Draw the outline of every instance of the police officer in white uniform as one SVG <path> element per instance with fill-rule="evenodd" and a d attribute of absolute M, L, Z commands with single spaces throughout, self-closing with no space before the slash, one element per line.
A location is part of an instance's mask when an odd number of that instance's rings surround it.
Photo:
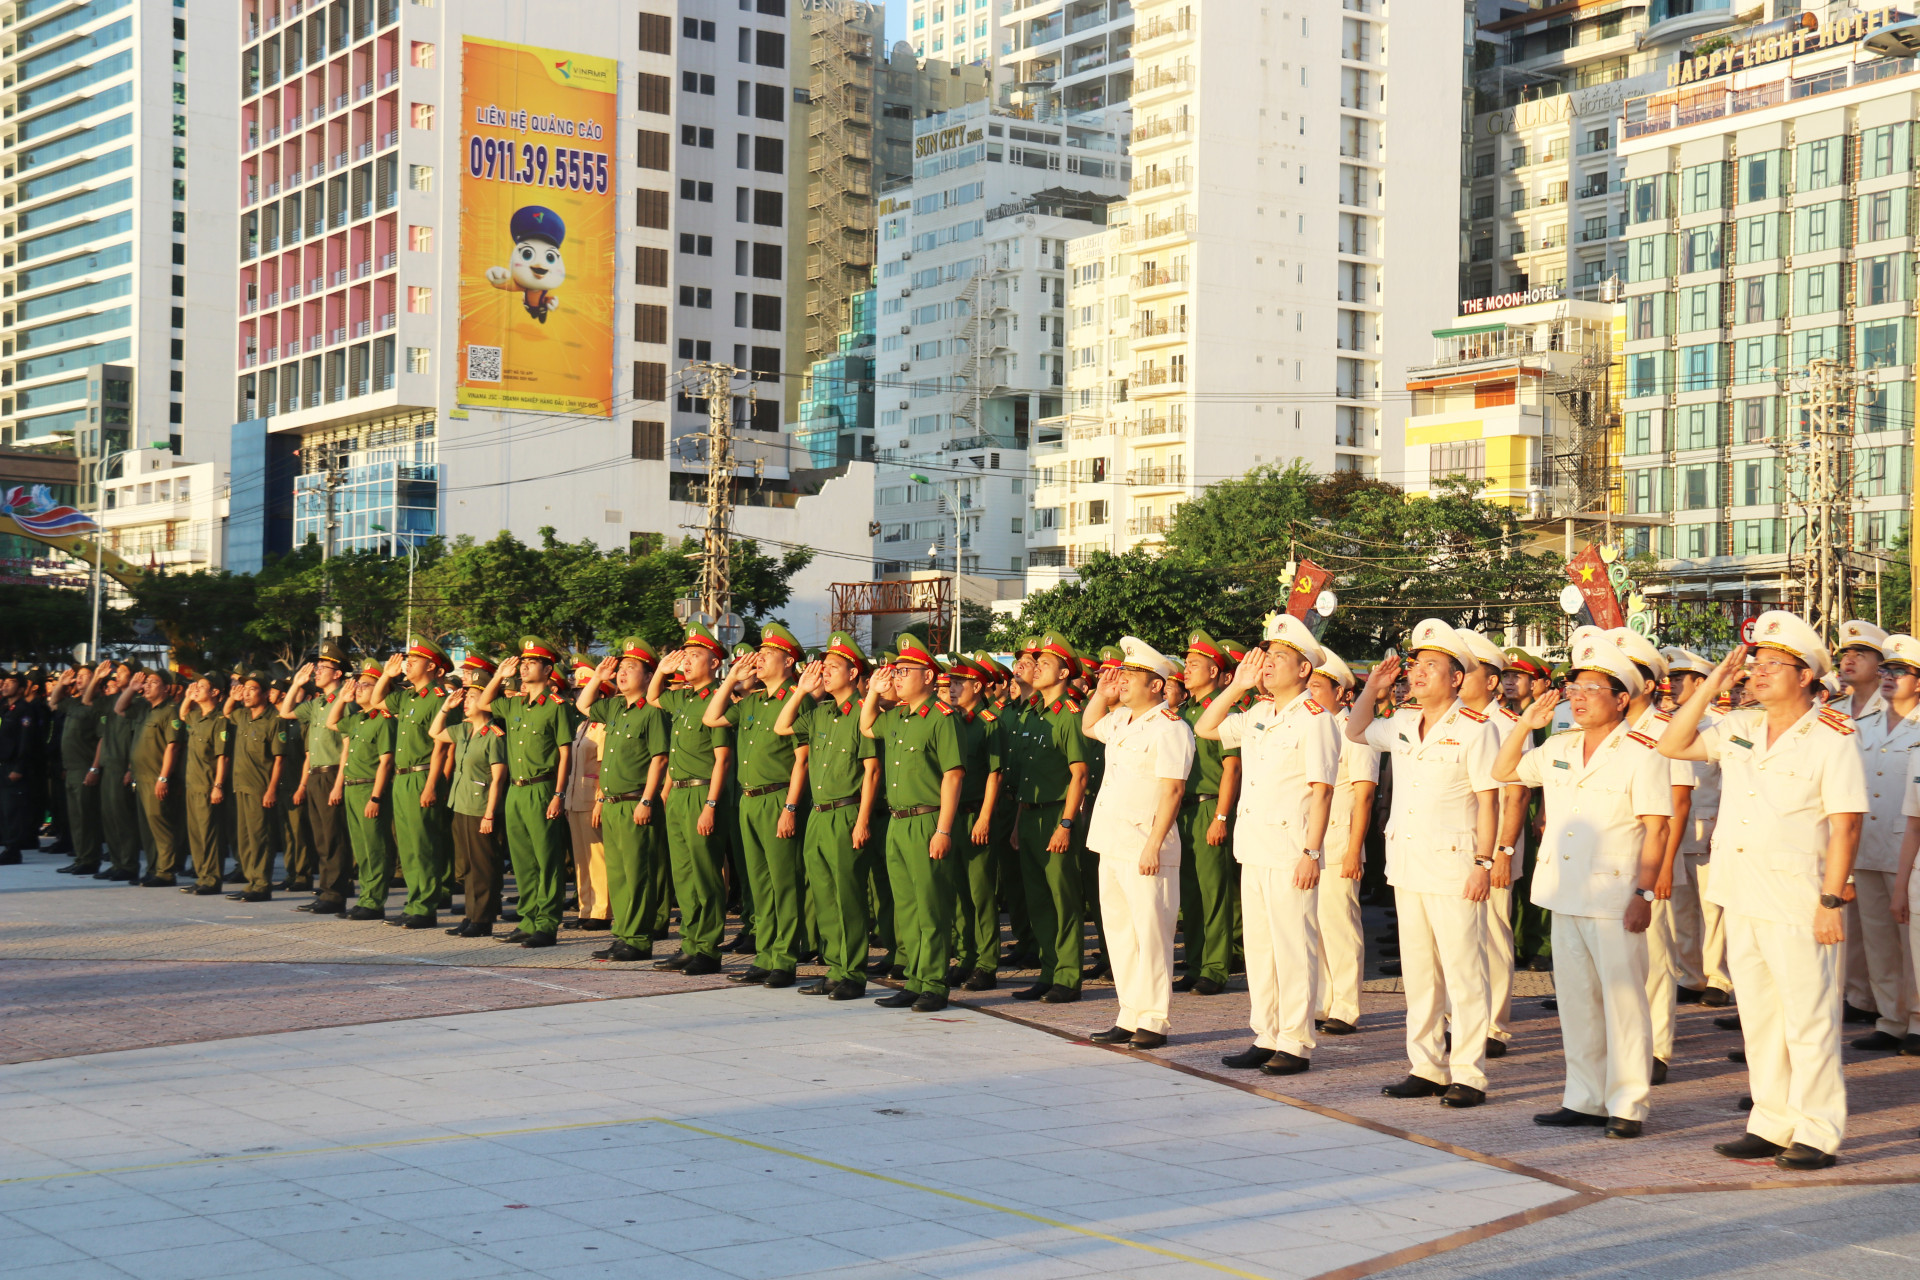
<path fill-rule="evenodd" d="M 1314 1027 L 1321 960 L 1316 890 L 1324 869 L 1324 844 L 1341 751 L 1332 709 L 1310 696 L 1307 683 L 1324 654 L 1303 622 L 1289 614 L 1268 616 L 1259 649 L 1250 650 L 1236 669 L 1225 694 L 1205 710 L 1193 728 L 1196 735 L 1240 750 L 1242 786 L 1236 812 L 1234 855 L 1240 864 L 1244 946 L 1254 1046 L 1222 1060 L 1229 1067 L 1258 1068 L 1269 1075 L 1290 1075 L 1308 1070 L 1316 1042 Z M 1229 712 L 1244 694 L 1256 689 L 1261 696 L 1242 712 Z"/>
<path fill-rule="evenodd" d="M 1920 641 L 1907 634 L 1884 636 L 1879 671 L 1884 679 L 1885 711 L 1853 718 L 1870 802 L 1853 870 L 1858 926 L 1864 953 L 1863 969 L 1877 1014 L 1875 1030 L 1852 1041 L 1853 1048 L 1874 1052 L 1901 1052 L 1910 1034 L 1920 1030 L 1920 1010 L 1916 1010 L 1913 959 L 1906 929 L 1894 917 L 1895 887 L 1905 824 L 1904 809 L 1915 770 L 1908 768 L 1909 757 L 1920 744 Z M 1847 984 L 1851 987 L 1855 976 L 1850 966 Z"/>
<path fill-rule="evenodd" d="M 1754 621 L 1755 656 L 1748 687 L 1759 705 L 1735 710 L 1704 730 L 1697 728 L 1707 705 L 1740 671 L 1746 646 L 1736 647 L 1674 716 L 1660 739 L 1660 752 L 1670 758 L 1719 761 L 1723 772 L 1723 794 L 1708 896 L 1725 910 L 1731 972 L 1738 992 L 1753 1104 L 1745 1137 L 1714 1148 L 1731 1159 L 1772 1158 L 1784 1170 L 1811 1170 L 1831 1166 L 1845 1132 L 1847 1106 L 1840 1051 L 1840 972 L 1844 898 L 1869 800 L 1852 724 L 1842 713 L 1816 706 L 1811 689 L 1830 667 L 1828 652 L 1811 626 L 1792 614 L 1769 610 Z"/>
<path fill-rule="evenodd" d="M 1180 841 L 1175 826 L 1195 752 L 1193 734 L 1181 716 L 1165 704 L 1166 684 L 1177 671 L 1175 664 L 1134 636 L 1121 639 L 1122 665 L 1104 671 L 1082 714 L 1084 734 L 1105 744 L 1104 775 L 1087 835 L 1087 849 L 1098 857 L 1099 902 L 1119 1009 L 1114 1027 L 1090 1037 L 1094 1042 L 1149 1049 L 1165 1046 L 1168 1031 L 1175 925 L 1179 905 Z"/>
<path fill-rule="evenodd" d="M 1721 778 L 1717 763 L 1689 762 L 1694 782 L 1683 803 L 1677 790 L 1673 825 L 1680 837 L 1672 866 L 1669 901 L 1674 942 L 1672 956 L 1680 1000 L 1718 1007 L 1727 1005 L 1733 983 L 1727 970 L 1724 924 L 1721 908 L 1703 898 L 1703 888 L 1710 873 L 1711 842 L 1720 802 Z M 1687 649 L 1671 646 L 1660 651 L 1668 666 L 1668 678 L 1675 705 L 1681 705 L 1712 671 L 1714 663 Z M 1705 726 L 1718 718 L 1709 710 L 1702 718 Z"/>
<path fill-rule="evenodd" d="M 1395 793 L 1387 833 L 1387 877 L 1395 889 L 1407 1006 L 1408 1078 L 1383 1090 L 1388 1096 L 1412 1098 L 1440 1095 L 1445 1106 L 1472 1107 L 1485 1101 L 1486 1042 L 1490 1016 L 1483 910 L 1489 892 L 1498 814 L 1498 786 L 1491 771 L 1498 744 L 1487 715 L 1462 706 L 1457 691 L 1477 662 L 1461 633 L 1436 618 L 1417 624 L 1410 641 L 1409 685 L 1414 704 L 1378 721 L 1372 711 L 1383 690 L 1391 689 L 1403 665 L 1392 653 L 1374 669 L 1352 710 L 1345 735 L 1391 754 Z M 1450 1017 L 1453 1026 L 1451 1051 L 1443 1049 L 1443 1017 Z"/>
<path fill-rule="evenodd" d="M 1340 1036 L 1354 1033 L 1359 1016 L 1359 997 L 1364 968 L 1364 939 L 1359 892 L 1373 801 L 1378 786 L 1380 753 L 1368 745 L 1347 740 L 1348 705 L 1357 682 L 1346 662 L 1322 645 L 1322 658 L 1309 682 L 1309 693 L 1322 705 L 1335 708 L 1335 725 L 1340 734 L 1340 755 L 1325 843 L 1328 858 L 1317 888 L 1317 916 L 1322 956 L 1316 1028 L 1321 1034 Z"/>
<path fill-rule="evenodd" d="M 1645 686 L 1635 662 L 1605 636 L 1588 636 L 1573 650 L 1567 691 L 1578 727 L 1529 750 L 1530 731 L 1550 725 L 1554 693 L 1530 705 L 1502 749 L 1493 771 L 1504 782 L 1518 781 L 1544 790 L 1545 825 L 1531 886 L 1532 901 L 1552 912 L 1554 974 L 1566 1063 L 1566 1085 L 1560 1109 L 1534 1117 L 1535 1123 L 1552 1127 L 1604 1126 L 1608 1138 L 1638 1138 L 1649 1109 L 1652 1022 L 1648 999 L 1646 930 L 1653 913 L 1653 888 L 1668 847 L 1665 828 L 1671 805 L 1668 762 L 1656 752 L 1656 740 L 1627 726 L 1629 703 Z"/>
<path fill-rule="evenodd" d="M 1887 702 L 1883 693 L 1882 666 L 1887 633 L 1873 623 L 1855 619 L 1841 623 L 1833 671 L 1825 680 L 1834 693 L 1828 705 L 1852 718 L 1859 734 L 1856 739 L 1865 762 L 1876 753 L 1866 740 L 1885 735 Z M 1862 924 L 1861 904 L 1857 897 L 1847 903 L 1843 988 L 1846 995 L 1842 1021 L 1866 1024 L 1878 1021 L 1875 985 L 1871 978 L 1866 927 Z M 1871 812 L 1863 827 L 1863 852 L 1875 825 Z M 1865 763 L 1867 777 L 1871 783 L 1874 765 Z"/>
<path fill-rule="evenodd" d="M 1504 1057 L 1512 1037 L 1512 989 L 1516 958 L 1512 906 L 1512 887 L 1525 873 L 1524 825 L 1529 794 L 1525 786 L 1502 787 L 1500 816 L 1489 893 L 1484 912 L 1490 999 L 1490 1023 L 1486 1054 L 1493 1058 Z M 1485 714 L 1496 735 L 1496 750 L 1518 726 L 1519 716 L 1499 701 L 1506 664 L 1505 652 L 1481 632 L 1462 630 L 1462 635 L 1479 664 L 1464 676 L 1459 698 L 1465 707 Z"/>

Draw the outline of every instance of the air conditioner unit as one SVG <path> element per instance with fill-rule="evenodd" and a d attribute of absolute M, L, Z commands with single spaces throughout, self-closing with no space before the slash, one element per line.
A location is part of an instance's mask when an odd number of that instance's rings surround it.
<path fill-rule="evenodd" d="M 912 367 L 910 362 L 902 362 L 900 366 L 900 372 L 910 372 Z"/>
<path fill-rule="evenodd" d="M 899 409 L 906 410 L 910 408 L 910 401 L 903 401 L 899 403 Z"/>
<path fill-rule="evenodd" d="M 903 335 L 910 335 L 911 331 L 911 325 L 902 325 L 899 332 Z"/>
<path fill-rule="evenodd" d="M 911 260 L 912 254 L 909 250 L 901 254 L 901 260 Z"/>

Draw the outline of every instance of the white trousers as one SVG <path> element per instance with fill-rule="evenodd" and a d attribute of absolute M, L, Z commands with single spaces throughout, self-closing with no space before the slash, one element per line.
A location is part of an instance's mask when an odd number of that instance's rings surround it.
<path fill-rule="evenodd" d="M 1317 889 L 1302 891 L 1293 885 L 1293 869 L 1246 864 L 1240 867 L 1244 947 L 1250 1002 L 1250 1023 L 1257 1046 L 1309 1059 L 1316 1044 L 1313 1020 L 1316 1010 L 1320 955 Z"/>
<path fill-rule="evenodd" d="M 1629 933 L 1620 920 L 1554 914 L 1552 924 L 1554 979 L 1567 1073 L 1562 1106 L 1585 1114 L 1644 1121 L 1648 1115 L 1651 1083 L 1651 1022 L 1647 995 L 1649 959 L 1647 935 Z"/>
<path fill-rule="evenodd" d="M 1168 1034 L 1175 927 L 1179 896 L 1179 866 L 1162 863 L 1155 876 L 1140 875 L 1137 857 L 1101 856 L 1099 862 L 1099 895 L 1102 920 L 1119 1009 L 1115 1024 L 1126 1030 Z"/>
<path fill-rule="evenodd" d="M 1844 952 L 1841 975 L 1845 1001 L 1858 1009 L 1876 1011 L 1874 992 L 1871 982 L 1858 901 L 1846 903 L 1844 914 L 1846 938 L 1843 944 Z"/>
<path fill-rule="evenodd" d="M 1895 875 L 1891 872 L 1855 870 L 1853 876 L 1856 889 L 1861 941 L 1865 954 L 1865 969 L 1874 1007 L 1878 1012 L 1877 1030 L 1901 1038 L 1920 1029 L 1920 1017 L 1917 1013 L 1913 960 L 1908 928 L 1896 923 L 1892 914 Z"/>
<path fill-rule="evenodd" d="M 1848 1105 L 1841 1061 L 1841 946 L 1815 943 L 1811 926 L 1783 924 L 1726 912 L 1730 964 L 1737 991 L 1753 1105 L 1746 1130 L 1775 1144 L 1803 1143 L 1823 1152 L 1836 1152 L 1844 1135 Z"/>
<path fill-rule="evenodd" d="M 1673 1053 L 1677 1004 L 1677 976 L 1680 968 L 1677 940 L 1677 920 L 1673 902 L 1656 900 L 1651 905 L 1652 909 L 1649 927 L 1643 935 L 1643 948 L 1647 955 L 1643 981 L 1651 1018 L 1652 1058 L 1670 1062 Z"/>
<path fill-rule="evenodd" d="M 1703 990 L 1707 984 L 1703 961 L 1704 923 L 1698 885 L 1694 880 L 1689 858 L 1683 853 L 1676 856 L 1670 904 L 1672 916 L 1673 951 L 1672 960 L 1677 984 L 1692 990 Z"/>
<path fill-rule="evenodd" d="M 1395 890 L 1407 1008 L 1407 1043 L 1411 1074 L 1443 1085 L 1456 1083 L 1485 1091 L 1485 1046 L 1490 1024 L 1489 987 L 1486 961 L 1484 905 L 1458 896 Z M 1452 1047 L 1449 1055 L 1443 1045 L 1443 1022 L 1449 1016 L 1452 1024 Z"/>
<path fill-rule="evenodd" d="M 1510 888 L 1490 888 L 1488 899 L 1481 905 L 1484 916 L 1483 942 L 1485 949 L 1489 991 L 1490 1037 L 1504 1041 L 1511 1040 L 1512 991 L 1515 967 L 1515 952 L 1512 919 L 1512 892 Z"/>
<path fill-rule="evenodd" d="M 1359 996 L 1364 967 L 1364 940 L 1359 892 L 1360 881 L 1342 878 L 1336 870 L 1324 871 L 1317 887 L 1317 913 L 1321 953 L 1320 980 L 1317 1016 L 1356 1025 L 1359 1018 Z"/>
<path fill-rule="evenodd" d="M 1697 916 L 1683 914 L 1676 922 L 1676 929 L 1680 934 L 1682 952 L 1691 944 L 1698 950 L 1698 974 L 1706 987 L 1726 991 L 1732 991 L 1732 979 L 1728 968 L 1724 911 L 1718 904 L 1708 901 L 1705 896 L 1711 873 L 1711 860 L 1704 855 L 1687 855 L 1689 888 L 1692 902 L 1697 906 Z M 1686 929 L 1698 928 L 1698 936 L 1690 944 Z M 1675 898 L 1679 899 L 1680 891 L 1676 883 Z"/>

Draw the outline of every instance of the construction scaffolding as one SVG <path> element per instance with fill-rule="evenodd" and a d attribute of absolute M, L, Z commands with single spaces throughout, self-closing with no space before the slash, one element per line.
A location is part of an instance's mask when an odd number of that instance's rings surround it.
<path fill-rule="evenodd" d="M 1620 424 L 1611 393 L 1615 373 L 1614 354 L 1609 336 L 1602 330 L 1595 345 L 1589 345 L 1571 370 L 1549 376 L 1546 388 L 1563 406 L 1573 427 L 1566 435 L 1542 443 L 1553 462 L 1553 481 L 1568 493 L 1568 509 L 1557 514 L 1567 518 L 1606 522 L 1610 527 L 1621 482 L 1614 443 Z"/>
<path fill-rule="evenodd" d="M 884 39 L 884 14 L 880 7 L 860 0 L 813 0 L 808 7 L 810 66 L 808 123 L 807 326 L 804 349 L 807 366 L 836 354 L 838 337 L 851 326 L 851 298 L 869 287 L 875 258 L 874 151 L 874 63 L 876 44 Z"/>
<path fill-rule="evenodd" d="M 1788 517 L 1787 542 L 1800 596 L 1800 615 L 1829 640 L 1833 640 L 1847 615 L 1848 575 L 1859 566 L 1849 564 L 1853 512 L 1852 455 L 1852 410 L 1858 376 L 1850 364 L 1831 358 L 1811 360 L 1802 385 L 1794 387 L 1800 406 L 1790 429 L 1781 432 L 1778 449 L 1784 476 Z M 1801 528 L 1797 540 L 1793 528 L 1796 515 Z"/>

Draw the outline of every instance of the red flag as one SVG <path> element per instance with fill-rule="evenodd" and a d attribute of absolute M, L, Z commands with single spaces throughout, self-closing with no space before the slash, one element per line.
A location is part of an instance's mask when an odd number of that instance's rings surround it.
<path fill-rule="evenodd" d="M 1303 620 L 1306 614 L 1313 608 L 1318 597 L 1331 575 L 1328 571 L 1303 558 L 1299 563 L 1294 573 L 1285 612 Z"/>
<path fill-rule="evenodd" d="M 1624 626 L 1625 619 L 1616 594 L 1608 575 L 1608 568 L 1595 546 L 1590 544 L 1567 564 L 1568 577 L 1580 591 L 1596 625 L 1606 630 Z"/>

